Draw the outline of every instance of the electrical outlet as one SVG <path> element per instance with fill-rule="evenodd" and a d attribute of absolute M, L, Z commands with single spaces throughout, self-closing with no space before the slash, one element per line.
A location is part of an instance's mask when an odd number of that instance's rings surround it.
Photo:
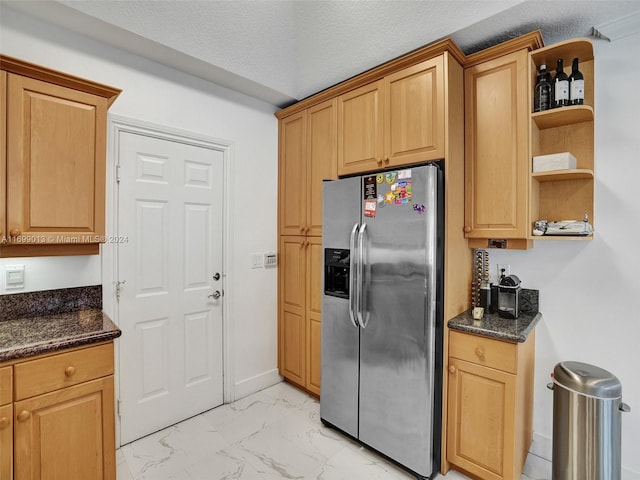
<path fill-rule="evenodd" d="M 25 267 L 23 263 L 19 265 L 10 265 L 6 266 L 5 270 L 6 280 L 6 289 L 23 289 L 24 285 Z"/>
<path fill-rule="evenodd" d="M 510 275 L 510 265 L 508 264 L 497 264 L 497 269 L 498 279 L 503 273 L 503 269 L 504 271 L 504 275 L 506 276 Z"/>

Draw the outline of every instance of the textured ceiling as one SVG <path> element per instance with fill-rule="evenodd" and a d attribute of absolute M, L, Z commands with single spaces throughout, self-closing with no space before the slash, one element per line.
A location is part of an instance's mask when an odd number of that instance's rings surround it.
<path fill-rule="evenodd" d="M 615 1 L 479 0 L 273 0 L 251 1 L 191 0 L 185 1 L 151 0 L 90 0 L 24 1 L 2 0 L 3 5 L 42 19 L 280 106 L 293 102 L 398 56 L 444 37 L 451 36 L 465 52 L 469 53 L 530 31 L 541 28 L 546 44 L 574 37 L 590 35 L 595 25 L 640 11 L 640 0 Z"/>

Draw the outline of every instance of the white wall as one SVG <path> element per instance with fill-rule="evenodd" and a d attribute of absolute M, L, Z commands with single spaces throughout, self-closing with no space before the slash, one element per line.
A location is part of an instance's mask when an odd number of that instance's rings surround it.
<path fill-rule="evenodd" d="M 270 105 L 58 28 L 1 6 L 0 49 L 2 53 L 120 88 L 124 90 L 110 109 L 111 113 L 213 137 L 232 143 L 231 216 L 232 229 L 227 252 L 231 255 L 225 307 L 230 311 L 235 353 L 234 374 L 237 394 L 244 395 L 276 379 L 277 346 L 276 269 L 250 270 L 249 253 L 277 250 L 277 120 L 273 115 L 275 108 Z M 5 265 L 23 262 L 26 266 L 26 291 L 39 290 L 101 283 L 100 257 L 62 257 L 35 259 L 5 259 L 0 262 L 0 273 Z M 2 279 L 0 294 L 7 293 Z"/>
<path fill-rule="evenodd" d="M 536 241 L 534 249 L 526 252 L 490 250 L 492 272 L 498 263 L 508 263 L 526 287 L 540 289 L 540 310 L 544 316 L 536 331 L 536 368 L 534 418 L 534 452 L 546 458 L 551 459 L 550 439 L 552 432 L 552 392 L 545 388 L 555 364 L 561 361 L 572 360 L 593 364 L 609 370 L 619 378 L 623 387 L 623 399 L 633 410 L 622 416 L 622 462 L 625 469 L 623 479 L 640 478 L 640 336 L 640 315 L 638 307 L 640 298 L 640 91 L 637 86 L 640 79 L 640 33 L 614 42 L 594 40 L 596 96 L 595 135 L 595 209 L 594 214 L 595 238 L 591 241 Z"/>

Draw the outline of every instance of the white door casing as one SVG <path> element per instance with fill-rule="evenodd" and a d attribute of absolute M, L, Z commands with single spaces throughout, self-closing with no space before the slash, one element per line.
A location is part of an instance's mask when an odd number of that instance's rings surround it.
<path fill-rule="evenodd" d="M 221 404 L 223 400 L 223 284 L 224 169 L 228 146 L 205 145 L 180 141 L 173 136 L 167 137 L 119 130 L 117 145 L 119 171 L 117 239 L 128 239 L 117 244 L 115 279 L 120 282 L 117 320 L 123 334 L 119 341 L 118 355 L 120 430 L 120 445 Z M 216 290 L 222 294 L 217 300 L 211 296 Z"/>

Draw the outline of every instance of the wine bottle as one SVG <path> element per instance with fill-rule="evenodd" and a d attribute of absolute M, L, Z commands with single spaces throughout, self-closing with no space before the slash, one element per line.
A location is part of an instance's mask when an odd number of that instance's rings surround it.
<path fill-rule="evenodd" d="M 551 90 L 550 75 L 546 70 L 546 65 L 542 64 L 540 67 L 534 92 L 534 112 L 537 112 L 547 110 L 551 107 Z"/>
<path fill-rule="evenodd" d="M 569 77 L 569 81 L 570 105 L 580 105 L 584 104 L 584 77 L 582 73 L 578 70 L 578 58 L 574 58 L 572 64 L 572 72 Z"/>
<path fill-rule="evenodd" d="M 559 58 L 557 61 L 556 72 L 553 85 L 554 91 L 554 100 L 553 105 L 555 108 L 569 105 L 569 84 L 568 77 L 563 70 L 563 59 Z"/>

